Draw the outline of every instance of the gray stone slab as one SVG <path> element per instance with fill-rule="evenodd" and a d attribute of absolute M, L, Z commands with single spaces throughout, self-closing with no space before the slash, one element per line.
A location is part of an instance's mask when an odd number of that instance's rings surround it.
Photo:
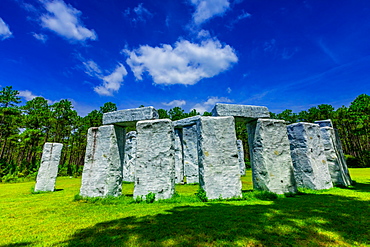
<path fill-rule="evenodd" d="M 131 131 L 126 134 L 126 137 L 124 149 L 124 155 L 123 172 L 123 176 L 122 181 L 129 182 L 134 182 L 135 180 L 135 170 L 136 150 L 136 131 Z"/>
<path fill-rule="evenodd" d="M 184 181 L 184 171 L 183 156 L 182 137 L 182 129 L 176 129 L 174 130 L 175 138 L 175 147 L 174 145 L 175 151 L 175 183 L 180 184 L 182 184 Z"/>
<path fill-rule="evenodd" d="M 349 175 L 348 169 L 343 155 L 340 151 L 337 145 L 336 134 L 334 129 L 330 127 L 320 127 L 321 135 L 321 139 L 323 144 L 331 178 L 334 185 L 347 186 L 351 185 L 351 179 Z"/>
<path fill-rule="evenodd" d="M 196 125 L 199 120 L 201 116 L 197 115 L 198 116 L 195 116 L 183 119 L 178 120 L 173 122 L 174 126 L 174 128 L 182 128 L 186 126 Z"/>
<path fill-rule="evenodd" d="M 284 120 L 266 119 L 260 119 L 247 124 L 248 132 L 252 170 L 253 186 L 255 190 L 267 191 L 279 194 L 290 193 L 295 193 L 297 190 L 294 176 L 293 165 L 290 153 L 290 145 L 287 133 L 286 125 Z"/>
<path fill-rule="evenodd" d="M 330 175 L 327 161 L 321 137 L 320 128 L 318 124 L 306 123 L 295 123 L 287 126 L 288 135 L 290 142 L 291 153 L 294 166 L 294 173 L 297 185 L 297 187 L 307 188 L 317 190 L 328 189 L 333 187 Z"/>
<path fill-rule="evenodd" d="M 186 178 L 186 182 L 189 183 L 199 183 L 199 176 L 198 153 L 198 143 L 197 128 L 196 124 L 191 126 L 187 126 L 183 127 L 182 131 L 183 141 L 182 140 L 183 148 L 183 155 L 184 171 L 184 175 Z"/>
<path fill-rule="evenodd" d="M 236 143 L 236 136 L 233 117 L 201 117 L 197 125 L 198 131 L 198 149 L 199 163 L 200 185 L 202 189 L 206 192 L 206 196 L 210 199 L 241 197 L 241 192 L 242 186 L 240 176 L 240 169 L 238 159 L 238 153 Z"/>
<path fill-rule="evenodd" d="M 244 159 L 244 151 L 243 144 L 242 140 L 237 140 L 238 157 L 238 160 L 240 168 L 240 174 L 241 176 L 245 175 L 246 171 L 246 167 Z"/>
<path fill-rule="evenodd" d="M 112 125 L 105 125 L 107 126 L 95 127 L 88 129 L 87 144 L 85 158 L 85 162 L 82 177 L 82 182 L 80 190 L 80 195 L 86 197 L 96 197 L 117 196 L 121 195 L 122 171 L 124 156 L 125 129 L 121 127 Z"/>
<path fill-rule="evenodd" d="M 315 124 L 317 124 L 321 127 L 334 127 L 332 121 L 329 119 L 325 120 L 323 120 L 315 121 Z"/>
<path fill-rule="evenodd" d="M 235 117 L 235 121 L 244 121 L 248 122 L 260 118 L 269 118 L 270 116 L 268 108 L 264 106 L 241 105 L 231 104 L 227 104 L 217 103 L 213 109 L 212 111 L 212 115 L 215 116 L 231 116 Z"/>
<path fill-rule="evenodd" d="M 62 148 L 64 144 L 58 143 L 44 143 L 43 150 L 40 167 L 38 171 L 35 188 L 35 191 L 54 191 L 56 178 L 58 173 L 58 166 L 60 162 Z"/>
<path fill-rule="evenodd" d="M 113 124 L 122 126 L 126 127 L 127 126 L 135 126 L 135 125 L 137 121 L 148 120 L 158 119 L 159 117 L 157 110 L 150 106 L 151 107 L 144 107 L 117 111 L 105 113 L 103 115 L 103 124 L 106 125 Z"/>
<path fill-rule="evenodd" d="M 153 192 L 156 196 L 156 200 L 161 199 L 167 199 L 172 197 L 175 191 L 175 141 L 173 124 L 171 120 L 167 119 L 161 119 L 159 120 L 153 120 L 139 121 L 136 126 L 137 130 L 137 154 L 135 170 L 135 179 L 134 198 L 141 197 L 145 198 L 148 193 Z"/>

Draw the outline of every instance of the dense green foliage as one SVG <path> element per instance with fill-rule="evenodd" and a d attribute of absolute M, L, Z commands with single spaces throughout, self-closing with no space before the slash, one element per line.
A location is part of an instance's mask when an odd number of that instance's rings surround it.
<path fill-rule="evenodd" d="M 312 191 L 306 190 L 292 197 L 284 197 L 263 193 L 252 193 L 251 170 L 242 179 L 244 200 L 201 202 L 195 195 L 199 187 L 198 185 L 176 185 L 177 194 L 175 198 L 164 201 L 149 203 L 145 202 L 133 203 L 133 183 L 123 185 L 122 190 L 124 197 L 100 199 L 93 201 L 74 200 L 74 196 L 79 192 L 81 178 L 57 177 L 56 192 L 33 194 L 30 190 L 34 182 L 10 184 L 0 184 L 0 232 L 0 246 L 205 246 L 370 246 L 370 231 L 369 227 L 370 217 L 370 168 L 350 169 L 351 177 L 358 182 L 349 188 L 337 188 L 321 191 Z"/>
<path fill-rule="evenodd" d="M 117 110 L 116 104 L 107 102 L 97 110 L 92 111 L 84 117 L 79 116 L 74 109 L 71 101 L 64 99 L 52 104 L 42 97 L 37 97 L 22 104 L 18 91 L 7 85 L 0 92 L 0 181 L 11 182 L 33 179 L 37 172 L 41 157 L 44 142 L 59 142 L 64 144 L 59 175 L 77 176 L 81 174 L 84 161 L 87 132 L 89 128 L 101 125 L 103 113 Z M 283 119 L 290 123 L 298 121 L 306 121 L 310 122 L 323 119 L 332 119 L 341 136 L 344 150 L 347 155 L 349 166 L 354 167 L 366 167 L 370 162 L 370 142 L 369 138 L 370 124 L 370 96 L 364 94 L 357 97 L 348 108 L 344 106 L 335 110 L 331 105 L 320 105 L 301 112 L 297 114 L 290 110 L 286 110 L 278 114 L 271 114 L 273 118 Z M 177 120 L 200 114 L 194 110 L 187 113 L 180 107 L 175 107 L 169 110 L 159 109 L 159 118 L 168 118 L 172 120 Z M 243 140 L 246 163 L 248 160 L 247 132 L 244 124 L 237 122 L 236 127 L 237 138 Z M 205 112 L 203 116 L 210 116 L 210 112 Z"/>

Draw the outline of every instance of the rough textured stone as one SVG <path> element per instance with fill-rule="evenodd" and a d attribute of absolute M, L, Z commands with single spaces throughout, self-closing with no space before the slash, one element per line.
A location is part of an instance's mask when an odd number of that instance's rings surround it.
<path fill-rule="evenodd" d="M 290 153 L 290 146 L 287 133 L 285 121 L 281 120 L 267 119 L 259 119 L 247 125 L 248 131 L 252 170 L 253 184 L 255 190 L 269 191 L 278 194 L 293 193 L 297 192 L 294 176 L 292 159 Z"/>
<path fill-rule="evenodd" d="M 186 182 L 189 183 L 199 183 L 199 176 L 198 153 L 197 128 L 196 124 L 191 126 L 186 126 L 182 129 L 183 133 L 183 155 L 184 171 L 184 175 L 186 178 Z"/>
<path fill-rule="evenodd" d="M 212 115 L 215 116 L 231 116 L 235 117 L 235 121 L 244 121 L 248 122 L 260 118 L 269 118 L 270 116 L 268 108 L 263 106 L 240 105 L 230 104 L 225 104 L 217 103 L 213 109 L 212 111 Z"/>
<path fill-rule="evenodd" d="M 124 128 L 117 126 L 107 125 L 105 126 L 89 128 L 88 133 L 84 168 L 82 176 L 82 182 L 80 191 L 80 195 L 86 197 L 96 197 L 117 196 L 121 195 L 122 171 L 124 154 L 125 132 Z"/>
<path fill-rule="evenodd" d="M 171 120 L 165 119 L 158 120 L 153 120 L 139 121 L 136 126 L 137 130 L 137 155 L 135 169 L 135 181 L 134 198 L 141 196 L 144 198 L 151 192 L 155 194 L 156 200 L 161 199 L 167 199 L 173 196 L 175 189 L 174 187 L 175 183 L 175 141 L 173 124 Z"/>
<path fill-rule="evenodd" d="M 320 127 L 321 135 L 321 139 L 323 144 L 331 178 L 334 185 L 347 186 L 351 185 L 351 179 L 349 175 L 348 169 L 343 155 L 338 149 L 336 139 L 335 130 L 330 127 Z"/>
<path fill-rule="evenodd" d="M 243 144 L 242 140 L 237 140 L 238 157 L 239 164 L 240 168 L 240 175 L 245 175 L 246 171 L 246 168 L 244 158 L 244 151 Z"/>
<path fill-rule="evenodd" d="M 126 134 L 126 137 L 124 149 L 124 157 L 123 172 L 123 176 L 122 181 L 129 182 L 134 182 L 135 172 L 136 149 L 136 131 L 131 131 Z"/>
<path fill-rule="evenodd" d="M 174 145 L 175 151 L 175 183 L 179 184 L 184 182 L 184 171 L 183 156 L 182 137 L 182 129 L 176 129 L 174 130 L 175 138 L 175 147 Z"/>
<path fill-rule="evenodd" d="M 174 126 L 174 128 L 182 128 L 186 126 L 196 125 L 199 120 L 201 116 L 197 115 L 198 116 L 195 116 L 183 119 L 178 120 L 173 122 Z"/>
<path fill-rule="evenodd" d="M 323 120 L 315 121 L 315 124 L 317 124 L 321 127 L 334 127 L 331 120 L 329 119 L 325 120 Z"/>
<path fill-rule="evenodd" d="M 103 124 L 106 125 L 113 124 L 122 126 L 126 127 L 127 126 L 135 126 L 135 125 L 137 121 L 158 119 L 159 116 L 157 111 L 153 107 L 149 106 L 151 107 L 145 107 L 132 109 L 122 110 L 112 112 L 104 113 L 103 116 Z"/>
<path fill-rule="evenodd" d="M 320 128 L 318 124 L 306 123 L 296 123 L 287 126 L 288 135 L 290 142 L 291 153 L 294 166 L 294 173 L 297 185 L 299 187 L 307 188 L 317 190 L 332 188 L 332 184 L 324 149 L 321 139 Z"/>
<path fill-rule="evenodd" d="M 60 160 L 63 144 L 59 143 L 45 143 L 43 149 L 40 167 L 38 173 L 35 187 L 35 191 L 54 191 L 55 183 L 58 171 L 58 167 Z"/>
<path fill-rule="evenodd" d="M 210 199 L 240 197 L 241 195 L 241 190 L 240 169 L 238 159 L 238 153 L 236 143 L 236 136 L 233 117 L 201 117 L 197 125 L 198 131 L 198 149 L 199 163 L 200 185 L 205 192 L 207 197 Z"/>

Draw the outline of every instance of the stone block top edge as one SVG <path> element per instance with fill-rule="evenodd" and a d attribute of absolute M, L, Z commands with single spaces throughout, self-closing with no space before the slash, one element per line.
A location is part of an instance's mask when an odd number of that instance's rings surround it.
<path fill-rule="evenodd" d="M 158 119 L 159 115 L 157 111 L 154 107 L 150 106 L 149 107 L 145 107 L 129 109 L 115 111 L 113 112 L 104 113 L 103 116 L 103 123 L 104 125 L 113 124 L 125 126 L 135 125 L 137 121 Z"/>
<path fill-rule="evenodd" d="M 325 120 L 321 120 L 315 121 L 315 125 L 316 124 L 320 125 L 320 127 L 333 127 L 333 123 L 332 123 L 331 119 L 327 119 Z"/>
<path fill-rule="evenodd" d="M 277 119 L 262 118 L 261 118 L 256 121 L 265 122 L 275 122 L 282 123 L 286 123 L 286 122 L 285 120 Z"/>
<path fill-rule="evenodd" d="M 212 116 L 231 116 L 241 118 L 249 119 L 249 120 L 253 119 L 264 118 L 270 118 L 270 114 L 268 108 L 264 106 L 247 105 L 229 104 L 220 103 L 216 103 L 216 104 L 212 110 Z"/>
<path fill-rule="evenodd" d="M 194 116 L 178 120 L 174 121 L 173 123 L 175 128 L 179 128 L 187 126 L 195 125 L 199 119 L 202 117 L 199 115 L 195 116 Z"/>
<path fill-rule="evenodd" d="M 286 126 L 288 127 L 292 128 L 290 127 L 301 126 L 316 126 L 320 127 L 319 125 L 315 123 L 303 122 L 297 122 L 299 123 L 294 123 Z"/>

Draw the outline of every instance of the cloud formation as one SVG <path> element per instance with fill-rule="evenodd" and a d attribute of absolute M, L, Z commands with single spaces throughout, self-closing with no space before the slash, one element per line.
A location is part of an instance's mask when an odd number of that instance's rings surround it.
<path fill-rule="evenodd" d="M 41 97 L 43 96 L 33 94 L 31 91 L 27 90 L 20 90 L 18 94 L 18 96 L 22 97 L 26 100 L 29 101 L 37 97 Z M 47 100 L 48 104 L 52 104 L 53 102 L 50 100 L 48 99 L 44 99 Z"/>
<path fill-rule="evenodd" d="M 191 109 L 196 109 L 196 111 L 202 114 L 206 111 L 208 112 L 212 110 L 212 109 L 216 103 L 229 103 L 233 102 L 232 100 L 226 97 L 209 97 L 208 100 L 202 103 L 198 103 Z"/>
<path fill-rule="evenodd" d="M 221 15 L 225 12 L 230 8 L 230 4 L 228 0 L 190 0 L 190 3 L 193 4 L 196 8 L 195 12 L 193 15 L 193 20 L 196 25 L 199 25 L 215 16 L 217 16 Z"/>
<path fill-rule="evenodd" d="M 41 26 L 45 28 L 49 29 L 53 31 L 59 35 L 67 39 L 77 41 L 84 41 L 88 39 L 95 40 L 98 38 L 94 30 L 87 29 L 83 24 L 79 17 L 82 13 L 70 5 L 61 0 L 55 0 L 53 1 L 48 1 L 44 2 L 44 6 L 48 13 L 41 16 Z"/>
<path fill-rule="evenodd" d="M 140 22 L 141 22 L 145 23 L 147 19 L 149 19 L 153 17 L 153 15 L 149 10 L 144 7 L 143 8 L 143 3 L 140 3 L 139 5 L 131 10 L 130 8 L 127 8 L 124 13 L 124 15 L 132 19 L 130 20 L 135 23 Z"/>
<path fill-rule="evenodd" d="M 199 44 L 190 42 L 186 40 L 179 41 L 173 46 L 165 44 L 160 47 L 153 47 L 146 45 L 140 47 L 132 51 L 128 50 L 123 50 L 128 56 L 126 61 L 129 66 L 138 80 L 143 80 L 143 76 L 144 72 L 148 72 L 153 79 L 154 83 L 169 85 L 174 84 L 193 85 L 204 78 L 210 78 L 230 68 L 232 64 L 236 63 L 238 59 L 232 47 L 228 45 L 222 45 L 217 39 L 207 39 Z"/>
<path fill-rule="evenodd" d="M 2 18 L 0 18 L 0 39 L 3 40 L 4 40 L 12 36 L 12 32 L 10 30 L 8 25 L 4 22 Z"/>
<path fill-rule="evenodd" d="M 39 40 L 43 43 L 45 43 L 46 42 L 48 38 L 47 35 L 41 34 L 33 33 L 33 37 L 37 39 L 38 40 Z"/>
<path fill-rule="evenodd" d="M 180 107 L 184 105 L 186 105 L 186 101 L 184 100 L 174 100 L 168 103 L 164 103 L 166 102 L 162 103 L 162 104 L 166 106 L 175 107 Z"/>

